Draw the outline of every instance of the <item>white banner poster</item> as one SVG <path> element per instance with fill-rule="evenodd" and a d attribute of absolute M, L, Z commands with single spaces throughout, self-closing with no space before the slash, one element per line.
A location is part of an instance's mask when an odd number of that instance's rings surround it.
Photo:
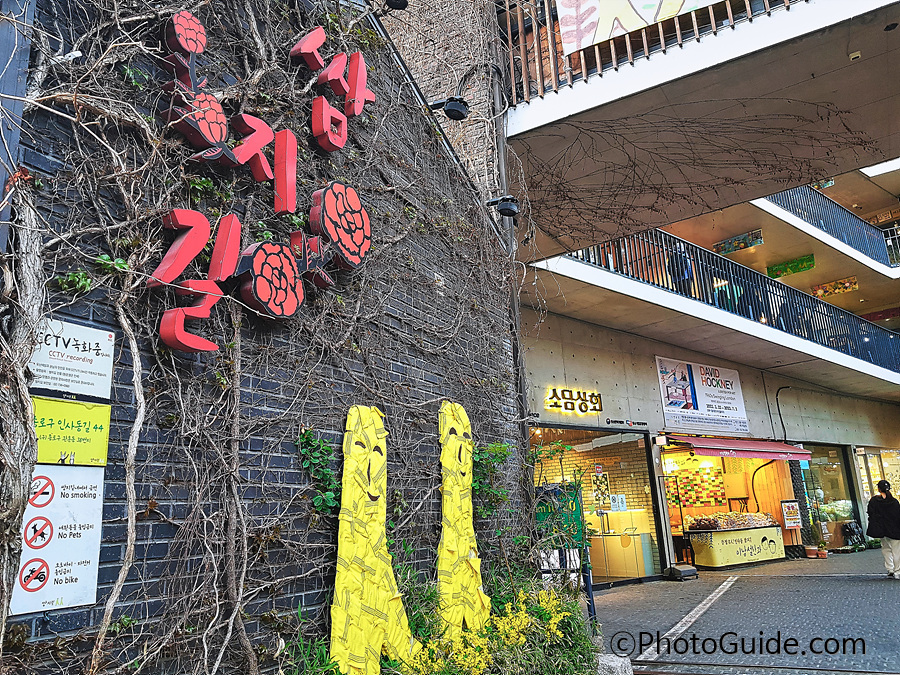
<path fill-rule="evenodd" d="M 38 343 L 29 365 L 35 377 L 32 388 L 90 396 L 103 399 L 110 399 L 113 364 L 114 336 L 113 332 L 84 327 L 73 323 L 45 319 L 38 331 Z"/>
<path fill-rule="evenodd" d="M 701 364 L 658 357 L 656 358 L 666 430 L 680 429 L 729 433 L 749 433 L 749 429 L 738 371 Z"/>
<path fill-rule="evenodd" d="M 94 467 L 49 465 L 35 465 L 30 494 L 23 521 L 22 550 L 9 612 L 16 615 L 96 603 L 102 518 L 104 467 Z"/>

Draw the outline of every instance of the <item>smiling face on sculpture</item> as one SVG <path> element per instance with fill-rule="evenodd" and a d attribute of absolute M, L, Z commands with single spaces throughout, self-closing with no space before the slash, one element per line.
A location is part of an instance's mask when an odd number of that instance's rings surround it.
<path fill-rule="evenodd" d="M 421 648 L 410 632 L 401 595 L 397 587 L 386 537 L 387 433 L 383 421 L 384 414 L 376 407 L 353 406 L 348 413 L 343 446 L 344 459 L 335 592 L 331 610 L 332 630 L 330 655 L 343 675 L 376 675 L 381 672 L 380 658 L 383 651 L 393 659 L 407 660 Z"/>
<path fill-rule="evenodd" d="M 384 426 L 382 412 L 373 407 L 355 406 L 349 410 L 345 440 L 347 453 L 346 460 L 352 471 L 352 488 L 358 493 L 353 501 L 373 517 L 385 510 L 387 474 L 386 451 L 387 432 Z"/>
<path fill-rule="evenodd" d="M 472 429 L 467 413 L 460 404 L 447 401 L 442 404 L 439 420 L 439 433 L 442 446 L 441 459 L 442 468 L 446 475 L 453 476 L 464 486 L 470 486 L 472 482 L 473 460 L 473 452 Z"/>

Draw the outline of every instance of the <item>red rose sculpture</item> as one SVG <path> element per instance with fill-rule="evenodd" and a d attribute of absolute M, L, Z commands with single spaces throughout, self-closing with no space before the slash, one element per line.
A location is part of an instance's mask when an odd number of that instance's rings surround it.
<path fill-rule="evenodd" d="M 328 237 L 339 255 L 335 259 L 336 264 L 345 269 L 354 269 L 361 263 L 371 247 L 371 225 L 369 216 L 362 204 L 358 193 L 354 188 L 343 183 L 335 181 L 330 183 L 327 187 L 313 193 L 310 215 L 310 226 L 314 232 Z"/>
<path fill-rule="evenodd" d="M 172 51 L 179 52 L 185 55 L 194 54 L 200 54 L 204 52 L 207 41 L 204 25 L 189 11 L 180 11 L 173 16 L 166 30 L 166 44 Z"/>
<path fill-rule="evenodd" d="M 197 56 L 205 50 L 207 39 L 203 24 L 190 12 L 180 11 L 173 16 L 166 29 L 166 43 L 174 53 L 164 60 L 166 67 L 174 73 L 176 78 L 166 89 L 172 92 L 172 99 L 166 115 L 175 128 L 185 136 L 194 147 L 202 150 L 191 158 L 202 161 L 212 161 L 224 156 L 233 165 L 239 164 L 227 142 L 229 135 L 228 120 L 219 101 L 211 94 L 201 91 L 206 84 L 206 79 L 197 76 Z"/>
<path fill-rule="evenodd" d="M 258 311 L 273 318 L 288 318 L 297 312 L 304 299 L 304 292 L 296 261 L 287 244 L 272 242 L 257 243 L 244 251 L 238 272 L 242 279 L 241 294 L 245 302 Z"/>

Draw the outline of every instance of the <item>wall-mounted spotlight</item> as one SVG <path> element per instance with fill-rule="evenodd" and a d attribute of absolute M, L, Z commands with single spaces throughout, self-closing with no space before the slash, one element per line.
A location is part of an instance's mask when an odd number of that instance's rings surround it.
<path fill-rule="evenodd" d="M 408 0 L 386 0 L 386 6 L 391 9 L 398 10 L 403 10 L 407 8 L 408 4 Z"/>
<path fill-rule="evenodd" d="M 454 96 L 446 99 L 437 101 L 429 104 L 429 108 L 432 110 L 442 109 L 448 118 L 455 121 L 460 121 L 466 118 L 469 113 L 469 107 L 466 101 L 462 97 Z"/>
<path fill-rule="evenodd" d="M 494 198 L 486 202 L 486 206 L 492 206 L 496 207 L 501 216 L 510 217 L 515 217 L 519 212 L 518 202 L 517 198 L 511 195 L 505 195 L 500 197 Z"/>

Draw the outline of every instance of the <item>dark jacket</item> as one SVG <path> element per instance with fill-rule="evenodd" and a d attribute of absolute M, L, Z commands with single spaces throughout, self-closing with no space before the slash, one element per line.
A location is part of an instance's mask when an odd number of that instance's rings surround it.
<path fill-rule="evenodd" d="M 867 507 L 868 519 L 868 526 L 866 534 L 871 537 L 878 538 L 887 537 L 893 539 L 900 539 L 900 502 L 892 496 L 883 499 L 880 495 L 876 495 L 870 499 Z"/>

